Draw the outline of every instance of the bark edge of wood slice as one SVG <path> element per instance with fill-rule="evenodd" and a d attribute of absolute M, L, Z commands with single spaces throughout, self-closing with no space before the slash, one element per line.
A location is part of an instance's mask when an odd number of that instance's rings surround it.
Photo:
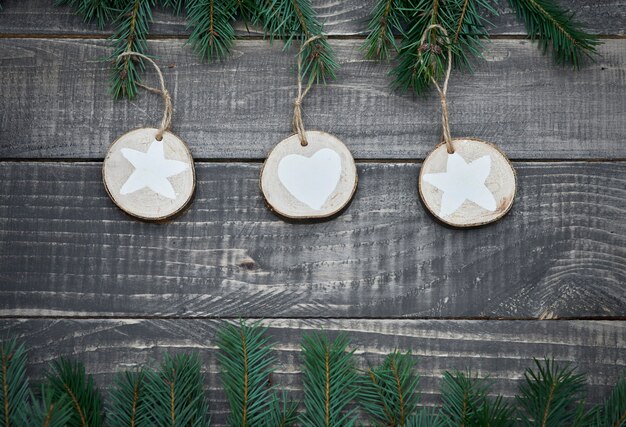
<path fill-rule="evenodd" d="M 497 221 L 506 215 L 512 207 L 517 189 L 517 180 L 515 171 L 511 163 L 502 151 L 496 146 L 483 140 L 472 138 L 454 138 L 452 142 L 455 154 L 449 155 L 445 143 L 438 144 L 427 156 L 421 166 L 418 181 L 418 189 L 420 197 L 426 209 L 436 218 L 445 224 L 455 227 L 462 228 L 477 227 Z M 474 169 L 478 169 L 479 174 L 478 178 L 468 170 L 469 175 L 460 184 L 470 183 L 477 179 L 478 184 L 482 179 L 485 187 L 493 197 L 493 200 L 480 199 L 481 205 L 467 198 L 451 213 L 446 211 L 446 207 L 454 206 L 456 203 L 450 203 L 451 199 L 461 200 L 452 196 L 444 203 L 445 192 L 441 187 L 445 188 L 448 182 L 432 175 L 448 173 L 449 156 L 462 156 L 451 161 L 455 164 Z M 485 171 L 485 164 L 489 164 L 488 174 L 483 178 L 479 170 Z M 489 156 L 489 162 L 484 158 Z"/>
<path fill-rule="evenodd" d="M 270 152 L 260 172 L 260 188 L 267 204 L 271 211 L 284 218 L 298 220 L 314 220 L 334 217 L 349 205 L 356 191 L 358 180 L 356 165 L 350 151 L 337 137 L 321 131 L 306 131 L 308 145 L 302 146 L 297 134 L 292 135 L 278 143 Z M 322 182 L 313 183 L 311 175 L 305 172 L 324 169 Z M 293 173 L 301 173 L 299 179 L 291 179 L 284 182 L 281 177 L 293 176 Z M 336 176 L 336 185 L 332 185 Z M 337 165 L 341 166 L 337 173 Z"/>
<path fill-rule="evenodd" d="M 168 131 L 164 132 L 161 142 L 156 140 L 157 128 L 139 128 L 130 131 L 117 138 L 110 146 L 103 163 L 102 170 L 103 182 L 108 195 L 116 206 L 129 215 L 142 220 L 155 222 L 168 220 L 182 212 L 190 203 L 194 195 L 196 184 L 194 161 L 189 149 L 185 142 L 176 135 Z M 131 176 L 137 169 L 123 153 L 122 149 L 135 150 L 134 156 L 147 155 L 152 147 L 158 153 L 161 148 L 164 161 L 175 161 L 174 166 L 182 167 L 181 163 L 186 163 L 188 167 L 176 173 L 165 178 L 169 183 L 174 192 L 174 198 L 167 197 L 146 186 L 124 194 L 120 191 L 128 183 Z"/>

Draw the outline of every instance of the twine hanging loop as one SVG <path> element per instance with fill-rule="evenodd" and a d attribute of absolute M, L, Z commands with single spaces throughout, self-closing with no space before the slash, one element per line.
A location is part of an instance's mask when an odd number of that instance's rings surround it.
<path fill-rule="evenodd" d="M 170 94 L 169 93 L 166 88 L 163 75 L 158 65 L 149 57 L 137 52 L 130 51 L 120 54 L 117 58 L 118 61 L 124 57 L 129 56 L 133 56 L 141 58 L 147 61 L 154 66 L 158 76 L 161 88 L 156 88 L 139 83 L 137 85 L 147 90 L 161 95 L 164 103 L 164 114 L 158 131 L 155 138 L 159 141 L 162 141 L 164 132 L 170 129 L 171 125 L 173 110 L 173 106 Z"/>
<path fill-rule="evenodd" d="M 306 146 L 308 145 L 302 117 L 302 110 L 301 106 L 304 98 L 311 88 L 314 82 L 311 78 L 307 85 L 303 90 L 303 71 L 302 73 L 303 54 L 305 47 L 312 42 L 323 37 L 321 35 L 317 35 L 308 39 L 302 43 L 297 59 L 297 76 L 298 94 L 294 102 L 294 110 L 292 122 L 292 129 L 298 136 L 302 146 Z"/>
<path fill-rule="evenodd" d="M 426 28 L 422 36 L 418 53 L 420 60 L 426 65 L 425 60 L 423 55 L 424 47 L 426 47 L 426 39 L 431 31 L 435 29 L 439 30 L 443 33 L 443 37 L 446 43 L 447 53 L 447 67 L 442 88 L 438 83 L 433 71 L 430 77 L 440 96 L 442 111 L 442 138 L 446 145 L 447 151 L 450 154 L 454 153 L 454 149 L 452 144 L 452 140 L 450 130 L 448 108 L 447 100 L 446 96 L 448 88 L 448 84 L 451 73 L 452 65 L 452 53 L 450 40 L 447 31 L 441 25 L 433 24 Z"/>

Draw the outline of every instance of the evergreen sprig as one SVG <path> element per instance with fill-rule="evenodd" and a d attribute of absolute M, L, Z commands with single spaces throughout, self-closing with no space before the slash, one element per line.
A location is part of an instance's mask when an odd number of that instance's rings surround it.
<path fill-rule="evenodd" d="M 222 381 L 230 406 L 229 424 L 234 427 L 246 427 L 250 426 L 269 427 L 277 426 L 275 416 L 281 417 L 280 404 L 270 383 L 270 379 L 275 361 L 273 354 L 273 348 L 266 335 L 267 328 L 260 326 L 259 322 L 249 325 L 242 321 L 238 326 L 229 324 L 218 332 L 217 343 L 219 349 L 218 360 L 220 367 Z"/>
<path fill-rule="evenodd" d="M 69 425 L 73 414 L 73 407 L 71 402 L 67 396 L 56 399 L 53 392 L 45 385 L 41 385 L 39 398 L 31 393 L 30 398 L 30 404 L 27 410 L 20 416 L 20 422 L 15 424 L 21 426 L 65 427 Z"/>
<path fill-rule="evenodd" d="M 192 354 L 166 355 L 158 371 L 146 371 L 145 388 L 145 409 L 147 413 L 147 425 L 154 426 L 164 426 L 206 427 L 210 425 L 208 403 L 204 395 L 202 375 L 200 371 L 201 363 L 198 354 Z"/>
<path fill-rule="evenodd" d="M 303 77 L 308 76 L 309 82 L 319 82 L 335 78 L 335 73 L 339 66 L 336 60 L 334 52 L 327 40 L 323 35 L 323 27 L 318 20 L 309 0 L 258 0 L 261 5 L 257 19 L 257 22 L 261 23 L 265 32 L 271 40 L 278 38 L 283 39 L 286 48 L 290 47 L 294 40 L 299 40 L 301 43 L 318 36 L 303 48 Z"/>
<path fill-rule="evenodd" d="M 583 57 L 588 57 L 594 53 L 599 42 L 596 36 L 586 33 L 579 22 L 575 21 L 573 13 L 568 12 L 552 0 L 509 0 L 509 4 L 515 11 L 519 19 L 524 22 L 529 36 L 533 40 L 537 40 L 544 52 L 551 46 L 556 62 L 562 64 L 571 64 L 578 68 Z"/>
<path fill-rule="evenodd" d="M 150 425 L 149 414 L 146 402 L 146 372 L 142 369 L 138 371 L 123 372 L 118 374 L 115 379 L 113 387 L 110 393 L 110 405 L 107 418 L 111 425 L 141 427 Z"/>
<path fill-rule="evenodd" d="M 316 427 L 339 427 L 356 425 L 355 408 L 348 409 L 348 405 L 358 396 L 358 377 L 353 358 L 353 351 L 348 351 L 349 342 L 346 336 L 340 335 L 332 343 L 324 333 L 314 333 L 304 336 L 302 343 L 304 403 L 306 409 L 300 418 L 301 425 Z"/>
<path fill-rule="evenodd" d="M 413 89 L 419 94 L 430 88 L 431 76 L 440 77 L 446 65 L 448 47 L 452 50 L 455 67 L 471 69 L 472 58 L 480 58 L 484 42 L 489 35 L 487 29 L 490 25 L 488 15 L 497 15 L 497 0 L 378 0 L 371 14 L 368 29 L 368 35 L 363 45 L 366 57 L 376 59 L 387 59 L 392 51 L 396 50 L 398 62 L 391 72 L 394 87 L 402 89 Z M 576 20 L 553 0 L 508 0 L 518 17 L 526 26 L 530 38 L 538 41 L 545 52 L 551 46 L 557 63 L 569 63 L 578 67 L 583 57 L 592 56 L 598 44 L 597 38 L 585 32 Z M 426 44 L 422 46 L 421 39 L 427 27 L 434 24 L 441 25 L 449 35 L 450 45 L 440 35 L 433 31 Z M 396 36 L 400 37 L 401 43 L 396 42 Z"/>
<path fill-rule="evenodd" d="M 235 41 L 235 31 L 232 23 L 235 19 L 238 3 L 242 3 L 234 0 L 189 0 L 189 4 L 187 8 L 187 14 L 189 26 L 192 30 L 188 42 L 196 53 L 204 60 L 211 60 L 215 58 L 223 58 L 228 55 Z"/>
<path fill-rule="evenodd" d="M 71 416 L 67 425 L 73 427 L 100 427 L 103 423 L 102 400 L 100 395 L 94 384 L 92 376 L 85 373 L 84 365 L 76 361 L 61 358 L 52 362 L 50 370 L 47 375 L 47 383 L 54 402 L 65 401 L 69 401 L 72 408 Z"/>
<path fill-rule="evenodd" d="M 595 427 L 608 426 L 617 427 L 626 426 L 626 369 L 622 374 L 609 397 L 604 404 L 595 406 L 593 414 L 593 424 Z"/>
<path fill-rule="evenodd" d="M 398 426 L 403 427 L 409 425 L 408 420 L 418 409 L 417 405 L 420 398 L 418 388 L 420 378 L 415 369 L 416 363 L 410 352 L 406 353 L 396 351 L 386 356 L 381 365 L 367 370 L 364 377 L 364 383 L 361 388 L 360 397 L 361 405 L 369 414 L 377 425 L 386 426 Z"/>
<path fill-rule="evenodd" d="M 54 0 L 55 6 L 67 5 L 74 9 L 77 14 L 83 17 L 86 22 L 95 22 L 99 28 L 102 28 L 115 17 L 118 10 L 117 4 L 122 4 L 121 0 Z"/>
<path fill-rule="evenodd" d="M 109 59 L 114 63 L 110 79 L 111 85 L 111 92 L 115 98 L 127 97 L 131 99 L 136 96 L 138 88 L 137 84 L 141 81 L 139 74 L 144 68 L 143 61 L 136 57 L 126 56 L 118 60 L 118 56 L 122 53 L 132 51 L 143 54 L 147 54 L 147 37 L 152 17 L 152 9 L 156 0 L 128 0 L 116 20 L 116 31 L 111 39 L 114 45 L 113 52 Z"/>
<path fill-rule="evenodd" d="M 520 416 L 526 426 L 554 427 L 566 425 L 581 425 L 582 420 L 589 415 L 583 412 L 584 404 L 583 398 L 585 386 L 585 379 L 583 375 L 575 373 L 574 368 L 569 365 L 559 365 L 551 359 L 545 359 L 541 361 L 535 359 L 535 370 L 528 368 L 523 376 L 525 380 L 520 387 L 520 395 L 516 398 L 521 409 Z"/>
<path fill-rule="evenodd" d="M 0 427 L 7 427 L 15 425 L 25 412 L 27 408 L 29 390 L 28 379 L 26 375 L 26 364 L 27 354 L 22 344 L 18 345 L 15 339 L 13 339 L 0 346 Z"/>

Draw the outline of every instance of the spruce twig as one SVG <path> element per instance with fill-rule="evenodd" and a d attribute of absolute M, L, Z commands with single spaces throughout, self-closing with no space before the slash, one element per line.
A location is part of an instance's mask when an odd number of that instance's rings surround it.
<path fill-rule="evenodd" d="M 38 398 L 31 393 L 30 400 L 31 403 L 27 411 L 21 417 L 21 424 L 17 425 L 28 426 L 57 427 L 65 427 L 69 425 L 72 418 L 73 408 L 71 401 L 65 396 L 55 400 L 54 393 L 43 384 L 40 390 L 40 397 Z"/>
<path fill-rule="evenodd" d="M 145 388 L 145 408 L 147 413 L 148 425 L 163 426 L 173 426 L 204 427 L 210 425 L 208 403 L 204 395 L 203 384 L 203 378 L 200 371 L 200 359 L 198 355 L 194 354 L 166 355 L 158 372 L 146 371 Z"/>
<path fill-rule="evenodd" d="M 84 366 L 81 363 L 63 358 L 52 362 L 50 370 L 47 375 L 47 383 L 55 402 L 66 400 L 70 402 L 72 409 L 72 414 L 68 425 L 72 426 L 87 427 L 97 427 L 103 425 L 102 401 L 99 393 L 95 386 L 91 375 L 86 375 Z"/>
<path fill-rule="evenodd" d="M 418 392 L 419 376 L 415 370 L 416 362 L 410 352 L 402 353 L 397 351 L 388 355 L 380 366 L 368 369 L 365 376 L 364 383 L 361 388 L 360 397 L 361 405 L 377 423 L 403 427 L 407 425 L 407 420 L 418 410 L 417 406 L 420 397 Z"/>
<path fill-rule="evenodd" d="M 357 386 L 358 378 L 353 359 L 353 351 L 348 351 L 349 340 L 342 334 L 332 342 L 320 332 L 304 336 L 302 343 L 302 348 L 304 383 L 304 404 L 306 409 L 300 418 L 300 424 L 307 427 L 311 426 L 338 427 L 356 425 L 355 408 L 348 409 L 348 405 L 357 397 L 358 390 Z"/>
<path fill-rule="evenodd" d="M 609 426 L 610 427 L 622 427 L 626 426 L 626 370 L 625 370 L 614 387 L 610 395 L 603 404 L 598 405 L 594 408 L 593 415 L 593 421 L 592 425 L 595 427 Z"/>
<path fill-rule="evenodd" d="M 127 56 L 119 60 L 117 59 L 120 54 L 131 51 L 146 54 L 147 48 L 147 37 L 152 17 L 152 9 L 156 0 L 129 0 L 124 2 L 125 6 L 116 19 L 117 30 L 112 37 L 114 48 L 113 52 L 109 59 L 114 64 L 111 76 L 111 92 L 115 98 L 127 97 L 131 99 L 137 95 L 137 87 L 140 82 L 139 72 L 144 70 L 143 62 L 139 58 Z"/>
<path fill-rule="evenodd" d="M 110 395 L 111 402 L 108 413 L 108 419 L 111 425 L 136 427 L 149 426 L 149 422 L 145 394 L 145 386 L 146 372 L 142 369 L 134 372 L 123 372 L 118 374 L 115 379 Z"/>
<path fill-rule="evenodd" d="M 54 0 L 54 6 L 69 5 L 75 12 L 77 14 L 83 18 L 85 22 L 95 22 L 99 28 L 102 28 L 115 17 L 117 10 L 116 3 L 121 3 L 121 0 Z"/>
<path fill-rule="evenodd" d="M 401 20 L 402 12 L 402 7 L 401 0 L 378 0 L 371 14 L 370 20 L 368 24 L 368 35 L 361 49 L 365 52 L 366 59 L 388 59 L 392 52 L 396 52 L 398 48 L 395 38 L 396 33 L 402 32 L 402 24 Z"/>
<path fill-rule="evenodd" d="M 574 20 L 574 15 L 561 8 L 554 0 L 509 0 L 509 4 L 515 11 L 518 17 L 525 25 L 530 38 L 537 41 L 544 52 L 551 46 L 556 62 L 562 64 L 571 64 L 578 69 L 583 57 L 591 57 L 596 51 L 596 47 L 599 43 L 596 36 L 584 32 L 580 23 Z"/>
<path fill-rule="evenodd" d="M 18 345 L 14 338 L 0 345 L 0 426 L 7 427 L 16 425 L 18 419 L 23 415 L 27 409 L 28 398 L 29 392 L 28 379 L 26 375 L 26 363 L 27 355 L 23 345 Z"/>
<path fill-rule="evenodd" d="M 226 57 L 230 52 L 235 40 L 235 31 L 232 23 L 235 19 L 235 15 L 240 2 L 233 0 L 189 0 L 189 4 L 187 10 L 187 17 L 189 22 L 189 26 L 192 30 L 188 42 L 196 53 L 203 59 L 209 61 L 215 59 L 221 59 Z"/>
<path fill-rule="evenodd" d="M 313 37 L 322 35 L 322 26 L 319 22 L 309 0 L 258 0 L 262 3 L 257 19 L 262 25 L 271 42 L 277 38 L 282 38 L 287 49 L 295 39 L 303 42 Z M 319 82 L 335 78 L 335 73 L 339 66 L 336 61 L 334 52 L 326 38 L 322 37 L 308 43 L 303 52 L 303 76 L 309 75 L 309 82 Z"/>
<path fill-rule="evenodd" d="M 574 372 L 574 368 L 569 365 L 560 366 L 551 359 L 546 359 L 542 361 L 534 360 L 536 370 L 528 368 L 523 376 L 525 380 L 520 387 L 520 393 L 517 397 L 517 401 L 521 409 L 520 416 L 525 425 L 546 427 L 576 424 L 586 415 L 581 411 L 585 380 L 584 376 Z"/>
<path fill-rule="evenodd" d="M 261 327 L 259 322 L 250 325 L 242 321 L 237 327 L 229 323 L 218 332 L 217 343 L 219 349 L 218 360 L 220 367 L 222 381 L 230 406 L 229 424 L 234 427 L 260 426 L 271 425 L 267 423 L 267 414 L 273 412 L 273 405 L 280 405 L 275 398 L 274 391 L 270 384 L 270 379 L 275 361 L 273 354 L 273 347 L 265 335 L 267 328 Z"/>

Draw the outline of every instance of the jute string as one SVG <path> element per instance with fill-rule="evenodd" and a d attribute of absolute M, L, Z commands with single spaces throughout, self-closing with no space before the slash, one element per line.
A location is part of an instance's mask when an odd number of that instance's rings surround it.
<path fill-rule="evenodd" d="M 162 140 L 164 132 L 170 129 L 171 125 L 173 109 L 172 101 L 169 93 L 166 88 L 163 75 L 158 65 L 150 58 L 140 53 L 130 51 L 120 54 L 117 58 L 118 61 L 125 56 L 135 56 L 144 59 L 154 66 L 158 76 L 161 88 L 156 88 L 139 83 L 137 85 L 145 89 L 154 93 L 160 94 L 164 102 L 165 111 L 158 131 L 155 138 L 159 141 Z"/>
<path fill-rule="evenodd" d="M 302 110 L 301 106 L 304 98 L 311 88 L 314 82 L 312 78 L 303 90 L 303 77 L 302 73 L 303 53 L 306 46 L 313 41 L 322 37 L 321 34 L 308 39 L 302 43 L 298 56 L 297 63 L 297 74 L 298 94 L 294 102 L 294 112 L 292 122 L 293 131 L 298 135 L 302 146 L 306 146 L 308 145 L 302 117 Z"/>
<path fill-rule="evenodd" d="M 425 63 L 422 47 L 426 46 L 425 43 L 429 33 L 434 29 L 438 29 L 443 33 L 443 37 L 446 43 L 447 51 L 447 68 L 443 84 L 441 88 L 433 72 L 431 75 L 431 79 L 435 86 L 440 96 L 442 111 L 442 120 L 443 140 L 446 144 L 447 152 L 450 154 L 454 153 L 454 148 L 453 148 L 449 122 L 448 107 L 446 96 L 448 88 L 448 84 L 451 73 L 452 65 L 452 52 L 450 42 L 447 31 L 441 26 L 437 24 L 433 24 L 426 28 L 422 36 L 418 52 L 420 60 Z"/>

